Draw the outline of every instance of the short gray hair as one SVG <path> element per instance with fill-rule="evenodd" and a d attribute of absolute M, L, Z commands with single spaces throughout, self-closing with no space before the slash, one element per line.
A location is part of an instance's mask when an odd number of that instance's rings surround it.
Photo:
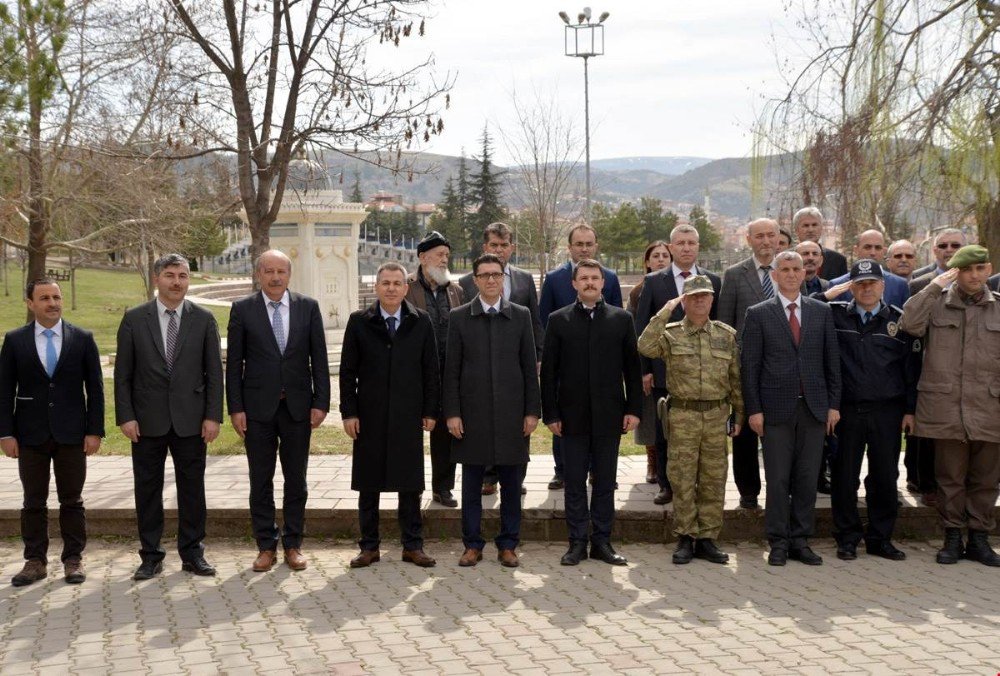
<path fill-rule="evenodd" d="M 401 272 L 405 279 L 408 275 L 407 269 L 399 263 L 392 261 L 382 263 L 377 269 L 376 274 L 376 283 L 384 271 L 392 271 Z"/>
<path fill-rule="evenodd" d="M 803 265 L 803 261 L 801 255 L 793 249 L 789 249 L 775 254 L 774 261 L 774 267 L 776 268 L 778 263 L 787 260 L 794 260 L 801 266 Z"/>
<path fill-rule="evenodd" d="M 289 256 L 288 256 L 283 252 L 277 249 L 270 249 L 261 253 L 258 258 L 255 265 L 255 271 L 259 274 L 261 271 L 262 265 L 261 261 L 268 255 L 272 255 L 280 258 L 286 261 L 289 267 L 289 275 L 292 271 L 292 262 Z"/>
<path fill-rule="evenodd" d="M 687 224 L 681 224 L 676 226 L 671 230 L 669 238 L 672 241 L 675 234 L 683 234 L 687 233 L 689 234 L 693 233 L 700 241 L 700 234 L 694 226 Z"/>
<path fill-rule="evenodd" d="M 824 220 L 821 211 L 817 208 L 813 206 L 809 206 L 799 209 L 794 215 L 792 221 L 794 227 L 797 227 L 800 220 L 808 216 L 811 216 L 819 219 L 821 226 Z"/>
<path fill-rule="evenodd" d="M 964 244 L 966 241 L 966 234 L 961 230 L 956 228 L 949 227 L 942 230 L 935 235 L 934 240 L 934 244 L 936 244 L 942 236 L 949 235 L 960 235 Z"/>
<path fill-rule="evenodd" d="M 169 253 L 162 256 L 155 261 L 153 267 L 154 276 L 159 276 L 165 268 L 175 266 L 182 266 L 190 270 L 190 265 L 188 260 L 180 254 L 176 253 Z"/>

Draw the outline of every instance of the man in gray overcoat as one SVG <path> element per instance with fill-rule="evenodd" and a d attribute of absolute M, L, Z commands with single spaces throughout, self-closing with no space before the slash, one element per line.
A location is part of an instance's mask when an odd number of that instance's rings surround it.
<path fill-rule="evenodd" d="M 339 376 L 340 406 L 345 431 L 353 440 L 352 489 L 359 492 L 360 552 L 350 563 L 352 568 L 366 567 L 379 560 L 379 501 L 381 492 L 398 492 L 398 517 L 403 550 L 402 560 L 423 567 L 435 566 L 435 560 L 423 552 L 420 495 L 424 488 L 423 430 L 431 431 L 435 426 L 439 396 L 438 360 L 433 326 L 427 313 L 405 300 L 407 291 L 406 270 L 397 263 L 388 262 L 378 268 L 375 287 L 378 300 L 366 309 L 352 313 L 345 331 Z"/>
<path fill-rule="evenodd" d="M 481 487 L 486 466 L 495 465 L 501 486 L 500 531 L 495 539 L 501 565 L 516 568 L 521 514 L 521 488 L 529 455 L 529 441 L 540 417 L 540 393 L 536 370 L 536 357 L 531 316 L 529 310 L 503 299 L 503 261 L 493 254 L 483 254 L 473 262 L 473 272 L 479 296 L 471 302 L 452 310 L 449 319 L 447 354 L 443 379 L 443 409 L 449 431 L 453 435 L 452 462 L 462 463 L 462 525 L 465 550 L 459 562 L 459 566 L 474 566 L 481 558 L 485 543 L 481 534 L 482 499 Z"/>

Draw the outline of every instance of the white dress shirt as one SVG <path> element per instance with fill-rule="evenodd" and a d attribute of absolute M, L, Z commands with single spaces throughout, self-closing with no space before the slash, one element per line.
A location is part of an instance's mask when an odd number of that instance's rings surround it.
<path fill-rule="evenodd" d="M 167 344 L 167 333 L 169 322 L 169 317 L 166 313 L 168 308 L 158 299 L 156 300 L 157 310 L 157 315 L 160 329 L 161 337 L 165 351 Z M 183 301 L 176 307 L 176 314 L 177 328 L 179 333 L 183 305 Z"/>
<path fill-rule="evenodd" d="M 800 327 L 802 327 L 801 295 L 797 296 L 793 299 L 788 299 L 776 290 L 776 294 L 780 301 L 785 312 L 786 318 L 790 320 L 790 316 L 788 307 L 791 303 L 795 303 L 796 307 L 794 311 Z"/>
<path fill-rule="evenodd" d="M 682 271 L 676 264 L 672 263 L 671 266 L 671 273 L 673 276 L 678 295 L 683 295 L 686 278 L 682 275 Z M 700 274 L 698 272 L 697 265 L 692 265 L 688 276 Z"/>
<path fill-rule="evenodd" d="M 34 332 L 36 348 L 39 359 L 44 368 L 46 365 L 46 352 L 48 339 L 43 333 L 46 329 L 36 321 L 34 323 L 35 328 Z M 63 322 L 60 318 L 57 323 L 51 329 L 54 333 L 52 340 L 55 348 L 57 363 L 61 352 L 63 333 Z"/>
<path fill-rule="evenodd" d="M 501 299 L 498 299 L 494 305 L 490 305 L 485 302 L 482 298 L 482 296 L 478 296 L 479 299 L 484 312 L 485 313 L 489 313 L 490 307 L 495 308 L 497 313 L 499 313 L 501 304 Z"/>
<path fill-rule="evenodd" d="M 765 265 L 772 269 L 774 268 L 773 263 L 773 259 L 771 263 L 764 264 L 757 260 L 754 255 L 752 258 L 759 280 L 763 286 L 765 276 L 769 275 L 769 271 L 764 270 L 761 268 Z"/>
<path fill-rule="evenodd" d="M 287 289 L 280 300 L 280 307 L 276 309 L 280 314 L 286 340 L 288 339 L 290 327 L 290 296 Z M 273 329 L 273 317 L 275 310 L 270 304 L 273 301 L 261 290 L 261 296 L 265 305 L 268 317 Z"/>
<path fill-rule="evenodd" d="M 379 304 L 379 309 L 382 319 L 385 320 L 393 316 L 396 320 L 396 328 L 398 329 L 401 323 L 401 313 L 402 305 L 400 305 L 394 313 L 387 313 Z"/>

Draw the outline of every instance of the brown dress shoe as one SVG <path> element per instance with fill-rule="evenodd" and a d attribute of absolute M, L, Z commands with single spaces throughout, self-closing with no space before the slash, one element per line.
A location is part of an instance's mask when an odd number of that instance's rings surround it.
<path fill-rule="evenodd" d="M 75 560 L 67 560 L 64 564 L 64 577 L 66 582 L 70 584 L 78 584 L 83 583 L 86 579 L 86 574 L 81 560 L 77 559 Z"/>
<path fill-rule="evenodd" d="M 255 572 L 266 572 L 272 569 L 276 561 L 276 551 L 272 550 L 262 550 L 258 555 L 254 561 L 251 569 Z"/>
<path fill-rule="evenodd" d="M 482 550 L 471 548 L 467 548 L 459 559 L 458 566 L 467 567 L 475 566 L 478 562 L 482 560 Z"/>
<path fill-rule="evenodd" d="M 412 563 L 420 567 L 434 567 L 436 563 L 435 559 L 423 552 L 423 550 L 404 550 L 402 553 L 402 561 Z"/>
<path fill-rule="evenodd" d="M 673 500 L 673 493 L 671 488 L 665 488 L 660 490 L 658 494 L 653 499 L 654 504 L 661 505 L 670 504 Z"/>
<path fill-rule="evenodd" d="M 512 549 L 506 549 L 498 551 L 498 559 L 503 567 L 519 567 L 519 560 L 516 552 Z"/>
<path fill-rule="evenodd" d="M 25 562 L 21 571 L 12 578 L 12 585 L 16 587 L 25 586 L 46 578 L 47 576 L 47 566 L 46 562 L 36 559 L 30 559 Z"/>
<path fill-rule="evenodd" d="M 652 447 L 646 446 L 647 464 L 646 475 L 645 479 L 647 483 L 653 484 L 657 483 L 656 456 L 656 450 L 655 446 Z"/>
<path fill-rule="evenodd" d="M 371 566 L 371 564 L 380 560 L 380 554 L 379 550 L 362 550 L 358 555 L 351 559 L 350 564 L 350 568 L 358 568 Z"/>
<path fill-rule="evenodd" d="M 292 570 L 299 571 L 306 569 L 307 565 L 307 560 L 298 548 L 288 548 L 284 550 L 284 559 L 287 566 Z"/>

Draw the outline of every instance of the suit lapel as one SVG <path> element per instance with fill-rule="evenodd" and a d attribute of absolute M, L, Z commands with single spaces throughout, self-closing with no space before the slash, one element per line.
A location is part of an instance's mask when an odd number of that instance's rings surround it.
<path fill-rule="evenodd" d="M 62 328 L 63 326 L 62 344 L 56 366 L 52 377 L 54 378 L 59 371 L 63 364 L 67 359 L 67 355 L 73 344 L 75 329 L 63 320 Z"/>
<path fill-rule="evenodd" d="M 176 363 L 186 339 L 192 329 L 194 314 L 192 311 L 193 304 L 191 301 L 185 300 L 182 304 L 181 320 L 173 357 L 174 362 Z"/>
<path fill-rule="evenodd" d="M 301 308 L 300 297 L 296 294 L 289 293 L 289 315 L 288 326 L 285 327 L 286 335 L 286 353 L 292 344 L 294 337 L 302 327 L 303 323 L 297 315 Z M 274 344 L 277 346 L 276 339 Z"/>
<path fill-rule="evenodd" d="M 276 354 L 281 355 L 281 352 L 275 337 L 270 317 L 271 309 L 268 304 L 269 301 L 262 291 L 255 294 L 252 304 L 255 308 L 254 312 L 262 322 L 270 338 L 270 344 Z M 294 323 L 291 320 L 292 309 L 294 306 L 291 302 L 291 293 L 290 295 L 289 325 Z M 286 350 L 289 343 L 289 335 L 288 331 L 289 327 L 286 327 Z"/>
<path fill-rule="evenodd" d="M 147 304 L 146 315 L 146 323 L 152 339 L 162 359 L 166 362 L 165 348 L 160 328 L 158 316 L 158 308 L 155 300 Z"/>
<path fill-rule="evenodd" d="M 784 333 L 787 337 L 794 348 L 798 349 L 791 331 L 788 317 L 780 299 L 776 292 L 775 298 L 771 301 L 771 310 L 777 317 Z M 800 328 L 800 343 L 802 337 L 801 326 Z M 805 311 L 803 308 L 803 318 Z"/>
<path fill-rule="evenodd" d="M 753 257 L 744 266 L 743 270 L 748 282 L 757 295 L 757 300 L 760 301 L 766 300 L 758 273 L 754 265 Z"/>
<path fill-rule="evenodd" d="M 23 334 L 24 348 L 27 354 L 32 356 L 28 358 L 35 363 L 39 371 L 45 378 L 49 378 L 44 364 L 39 356 L 35 340 L 35 333 L 36 325 L 33 319 L 26 327 L 28 329 Z"/>

